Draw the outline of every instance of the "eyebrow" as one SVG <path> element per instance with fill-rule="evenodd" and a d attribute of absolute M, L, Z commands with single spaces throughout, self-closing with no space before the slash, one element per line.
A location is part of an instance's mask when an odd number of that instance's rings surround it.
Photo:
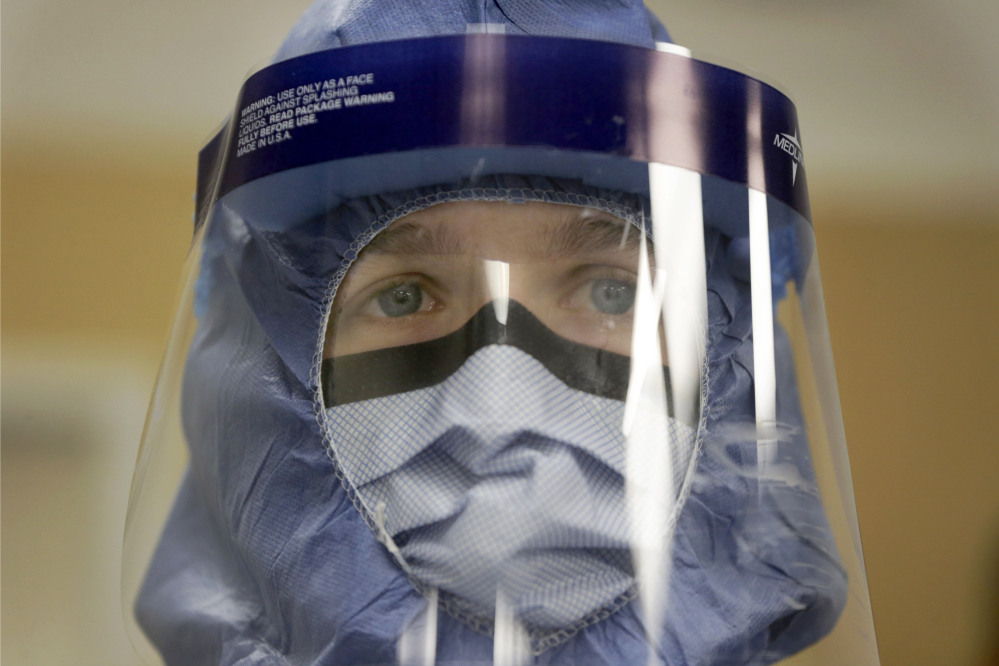
<path fill-rule="evenodd" d="M 544 248 L 543 255 L 552 257 L 581 255 L 602 252 L 610 250 L 637 250 L 641 241 L 639 229 L 628 222 L 591 209 L 585 209 L 579 213 L 555 225 L 547 225 L 544 230 L 540 247 Z"/>
<path fill-rule="evenodd" d="M 378 234 L 365 248 L 365 252 L 404 256 L 417 255 L 447 255 L 460 253 L 464 243 L 450 229 L 438 227 L 429 228 L 410 222 L 402 222 L 391 226 Z"/>
<path fill-rule="evenodd" d="M 585 209 L 539 226 L 539 242 L 527 250 L 536 256 L 549 258 L 592 254 L 611 250 L 626 251 L 637 251 L 641 240 L 641 231 L 631 223 L 592 209 Z M 467 242 L 446 226 L 427 227 L 411 222 L 401 222 L 379 233 L 364 251 L 397 256 L 425 256 L 462 254 Z"/>

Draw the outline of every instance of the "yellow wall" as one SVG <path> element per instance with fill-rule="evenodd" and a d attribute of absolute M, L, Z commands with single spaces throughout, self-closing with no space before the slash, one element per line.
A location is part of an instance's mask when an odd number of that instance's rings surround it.
<path fill-rule="evenodd" d="M 72 154 L 7 143 L 2 155 L 2 211 L 3 331 L 5 336 L 33 338 L 55 336 L 71 344 L 105 344 L 112 346 L 121 341 L 159 342 L 165 334 L 173 292 L 178 283 L 191 230 L 194 155 L 188 163 L 163 164 L 153 146 L 148 162 L 126 163 L 103 151 Z"/>
<path fill-rule="evenodd" d="M 112 626 L 117 610 L 117 547 L 134 450 L 104 451 L 96 464 L 87 446 L 70 441 L 88 436 L 70 425 L 60 429 L 60 416 L 95 396 L 60 393 L 59 382 L 100 390 L 100 378 L 128 374 L 129 407 L 116 412 L 126 427 L 119 434 L 126 450 L 138 440 L 144 402 L 153 380 L 189 238 L 194 159 L 161 158 L 174 152 L 154 145 L 145 150 L 68 154 L 5 138 L 2 157 L 3 515 L 3 650 L 13 663 L 124 663 L 121 629 Z M 847 192 L 819 189 L 813 192 L 819 251 L 882 661 L 887 666 L 985 663 L 999 622 L 999 497 L 997 291 L 999 287 L 999 220 L 995 209 L 980 203 L 947 200 L 942 192 L 937 206 L 912 206 L 903 198 L 874 205 Z M 36 412 L 24 395 L 30 390 L 54 397 L 50 410 Z M 104 517 L 98 526 L 88 523 L 96 512 Z"/>
<path fill-rule="evenodd" d="M 819 196 L 817 238 L 864 549 L 883 664 L 999 664 L 999 546 L 999 335 L 999 213 L 984 207 L 954 202 L 937 210 L 913 209 L 903 202 L 887 203 L 868 213 L 861 202 L 824 201 Z"/>

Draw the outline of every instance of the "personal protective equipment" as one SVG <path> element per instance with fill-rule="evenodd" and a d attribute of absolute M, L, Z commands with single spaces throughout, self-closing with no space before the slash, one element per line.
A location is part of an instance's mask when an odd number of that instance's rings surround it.
<path fill-rule="evenodd" d="M 304 15 L 271 65 L 247 79 L 230 120 L 200 154 L 195 240 L 183 299 L 147 425 L 129 508 L 125 594 L 149 640 L 168 664 L 209 664 L 767 664 L 791 657 L 877 663 L 814 249 L 803 157 L 794 105 L 775 88 L 665 44 L 666 32 L 640 3 L 372 3 L 320 0 Z M 155 497 L 168 451 L 179 442 L 190 455 L 168 515 Z"/>

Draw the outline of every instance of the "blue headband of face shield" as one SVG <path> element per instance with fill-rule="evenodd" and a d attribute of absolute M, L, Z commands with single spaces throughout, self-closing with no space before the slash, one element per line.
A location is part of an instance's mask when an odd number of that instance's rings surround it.
<path fill-rule="evenodd" d="M 745 184 L 768 193 L 767 208 L 771 228 L 793 228 L 796 214 L 810 218 L 805 171 L 782 148 L 769 144 L 762 155 L 750 147 L 764 138 L 798 131 L 792 102 L 776 90 L 741 74 L 678 55 L 602 42 L 475 34 L 466 36 L 371 44 L 310 54 L 282 62 L 252 76 L 244 85 L 234 118 L 200 153 L 196 222 L 200 227 L 211 209 L 223 217 L 231 211 L 264 232 L 280 231 L 324 238 L 320 246 L 300 249 L 301 255 L 356 257 L 355 239 L 367 232 L 372 217 L 403 203 L 419 189 L 501 174 L 524 174 L 523 187 L 534 191 L 530 176 L 649 197 L 649 160 L 706 173 L 701 184 L 704 223 L 736 241 L 733 259 L 738 261 L 742 239 L 747 238 Z M 312 112 L 309 105 L 346 102 L 338 96 L 352 76 L 369 81 L 368 104 Z M 805 272 L 792 258 L 808 236 L 799 234 L 780 245 L 789 252 L 774 255 L 775 281 Z M 310 372 L 293 353 L 282 355 L 304 382 Z M 650 113 L 666 100 L 684 100 L 669 106 L 670 113 Z M 342 209 L 335 224 L 325 223 L 327 211 Z M 460 120 L 468 111 L 474 99 L 475 122 Z M 274 316 L 279 320 L 293 314 L 282 304 Z M 312 341 L 302 337 L 292 343 L 296 351 Z M 433 71 L 434 86 L 426 86 L 428 71 Z M 496 90 L 518 91 L 516 96 L 499 95 Z M 266 186 L 245 186 L 266 177 Z M 436 122 L 416 123 L 413 118 L 433 118 Z M 367 200 L 382 210 L 364 210 Z M 701 94 L 694 103 L 689 91 Z"/>
<path fill-rule="evenodd" d="M 361 240 L 385 212 L 415 198 L 411 173 L 446 183 L 460 182 L 486 156 L 478 180 L 508 190 L 594 192 L 606 172 L 610 189 L 640 201 L 648 192 L 647 168 L 605 148 L 577 153 L 514 144 L 513 150 L 453 144 L 442 150 L 415 147 L 382 176 L 399 188 L 396 196 L 368 192 L 389 162 L 376 155 L 311 155 L 230 170 L 224 160 L 238 164 L 238 131 L 234 130 L 212 186 L 202 187 L 202 220 L 211 220 L 205 230 L 199 301 L 201 319 L 188 362 L 185 420 L 192 456 L 191 471 L 169 528 L 176 540 L 165 539 L 139 604 L 148 631 L 176 655 L 210 644 L 213 650 L 249 650 L 260 643 L 301 655 L 334 654 L 348 663 L 366 657 L 391 661 L 398 637 L 425 603 L 389 549 L 381 547 L 364 519 L 378 527 L 374 507 L 354 509 L 355 487 L 340 485 L 322 447 L 313 412 L 318 385 L 316 344 L 330 300 L 329 277 L 364 249 Z M 842 574 L 823 524 L 821 505 L 809 493 L 769 497 L 769 511 L 745 516 L 732 509 L 755 489 L 735 468 L 751 463 L 756 451 L 730 440 L 725 458 L 703 455 L 678 520 L 671 593 L 673 599 L 716 599 L 710 604 L 691 603 L 667 613 L 663 655 L 700 655 L 703 662 L 751 663 L 761 653 L 775 659 L 811 642 L 827 630 L 841 606 Z M 708 431 L 734 421 L 752 422 L 749 299 L 739 247 L 747 189 L 721 176 L 703 176 L 702 182 L 708 298 L 707 367 L 711 380 L 705 400 L 702 429 Z M 639 612 L 629 603 L 629 564 L 623 563 L 624 582 L 611 585 L 613 600 L 581 618 L 562 618 L 563 625 L 534 646 L 554 664 L 569 654 L 607 656 L 616 649 L 635 658 L 648 647 L 623 636 L 641 635 Z M 203 566 L 227 571 L 227 578 L 210 577 L 220 594 L 245 613 L 201 616 L 205 623 L 177 644 L 175 628 L 189 622 L 191 610 L 177 585 Z M 802 222 L 789 206 L 773 198 L 767 203 L 772 227 L 791 231 L 771 238 L 775 284 L 804 271 L 796 261 L 779 261 L 792 248 L 800 250 Z M 440 657 L 460 663 L 487 652 L 489 641 L 469 628 L 474 609 L 442 616 Z M 741 533 L 766 534 L 749 558 L 708 556 L 720 547 L 738 554 Z M 819 525 L 809 544 L 801 543 L 795 525 Z M 182 552 L 189 539 L 202 540 L 196 562 Z M 491 36 L 474 36 L 469 43 L 503 44 Z M 219 417 L 240 427 L 220 432 Z M 808 462 L 788 453 L 807 476 Z M 788 201 L 801 200 L 793 187 L 784 190 Z M 526 164 L 559 177 L 533 175 Z M 341 192 L 330 192 L 330 182 L 344 184 Z M 711 149 L 696 158 L 709 163 Z M 647 204 L 631 204 L 633 215 Z M 784 420 L 797 422 L 792 408 Z M 416 47 L 400 45 L 400 55 Z"/>

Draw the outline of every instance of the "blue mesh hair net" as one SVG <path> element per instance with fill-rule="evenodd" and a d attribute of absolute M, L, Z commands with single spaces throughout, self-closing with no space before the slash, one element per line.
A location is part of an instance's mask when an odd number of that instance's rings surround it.
<path fill-rule="evenodd" d="M 315 412 L 317 347 L 325 321 L 331 276 L 358 252 L 357 241 L 386 214 L 417 199 L 468 186 L 449 183 L 415 192 L 391 193 L 345 202 L 328 213 L 277 232 L 221 199 L 206 230 L 196 306 L 198 325 L 188 356 L 182 392 L 182 422 L 190 453 L 190 465 L 136 604 L 138 621 L 169 664 L 395 664 L 397 639 L 426 602 L 368 526 L 325 449 Z M 711 384 L 704 410 L 706 436 L 694 483 L 676 530 L 670 596 L 672 603 L 665 619 L 660 659 L 668 664 L 760 664 L 773 662 L 817 640 L 832 627 L 844 602 L 845 580 L 816 491 L 803 434 L 793 377 L 778 377 L 785 398 L 777 417 L 792 428 L 781 443 L 783 459 L 802 472 L 803 483 L 769 494 L 765 511 L 746 513 L 739 508 L 758 493 L 754 479 L 741 470 L 755 467 L 755 441 L 729 426 L 754 422 L 751 317 L 741 240 L 724 231 L 726 210 L 709 186 L 705 191 L 709 323 L 707 369 Z M 465 31 L 469 23 L 502 23 L 520 33 L 598 38 L 648 46 L 667 37 L 661 25 L 638 1 L 385 3 L 320 0 L 308 10 L 277 54 L 278 60 L 338 45 Z M 599 622 L 582 627 L 533 659 L 536 664 L 644 664 L 648 647 L 633 603 Z M 647 208 L 641 197 L 555 179 L 497 175 L 475 184 L 475 188 L 531 192 L 530 198 L 564 202 L 574 196 L 603 200 L 638 219 Z M 437 663 L 489 663 L 493 640 L 442 612 Z M 788 341 L 778 330 L 777 355 L 789 357 Z M 782 278 L 802 269 L 786 266 Z"/>

